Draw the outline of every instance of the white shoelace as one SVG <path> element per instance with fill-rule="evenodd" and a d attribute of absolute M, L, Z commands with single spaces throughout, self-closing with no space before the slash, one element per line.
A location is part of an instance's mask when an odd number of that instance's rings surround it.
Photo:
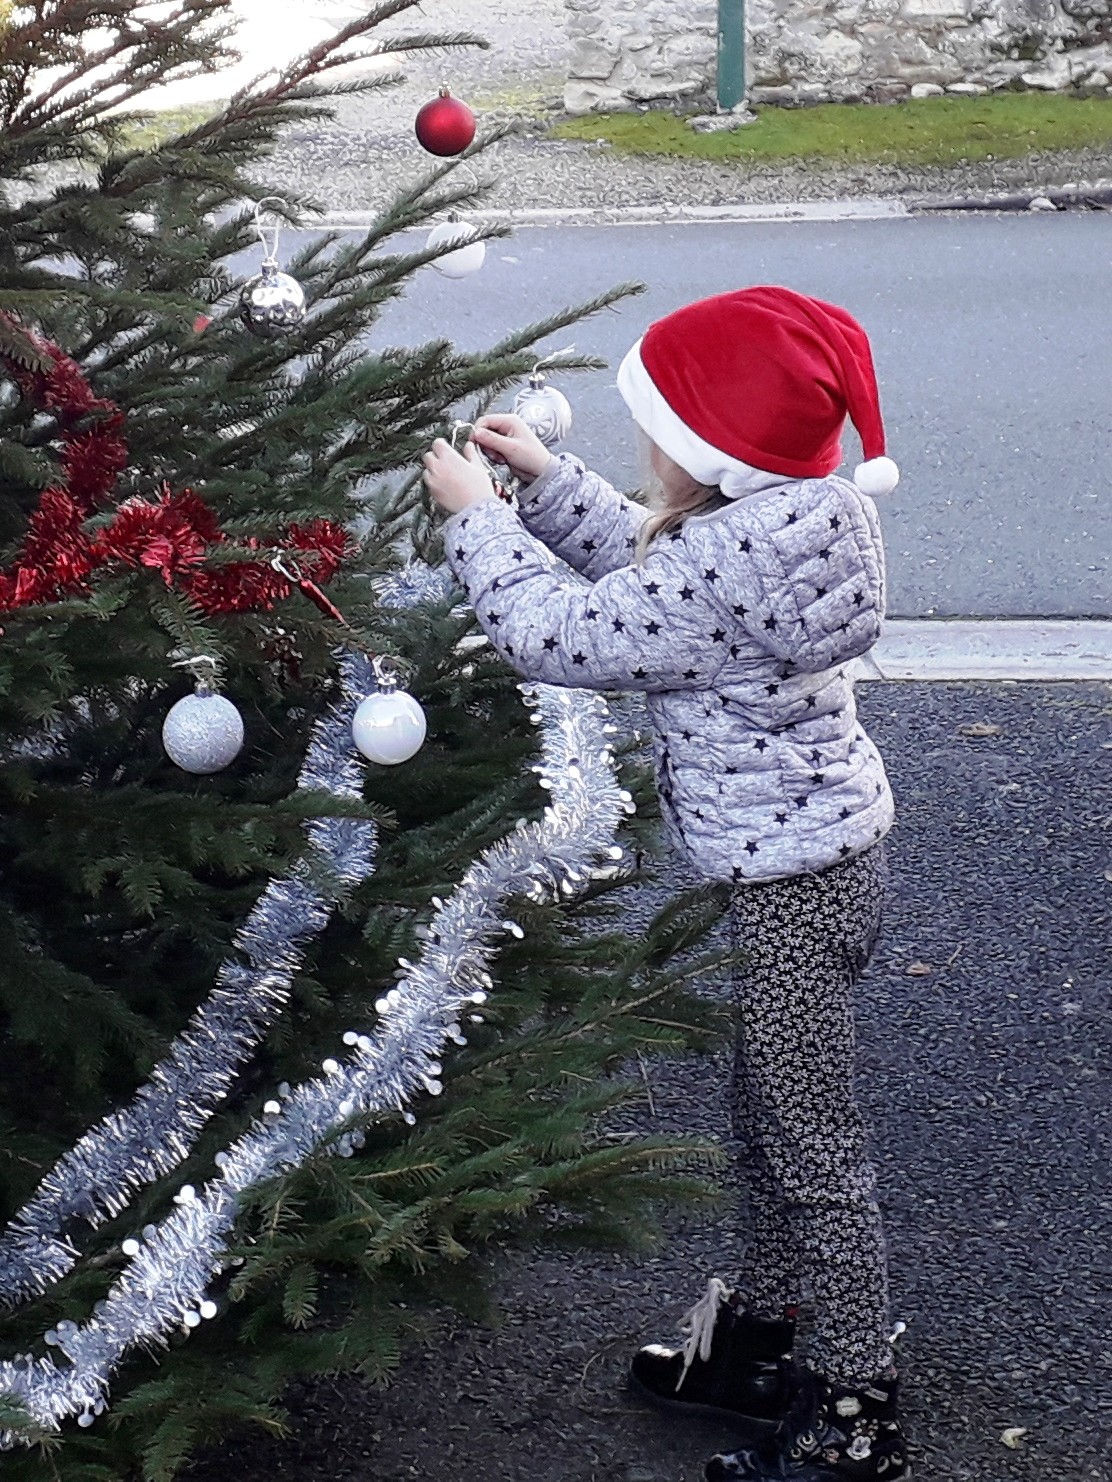
<path fill-rule="evenodd" d="M 691 1365 L 697 1356 L 705 1363 L 710 1359 L 712 1341 L 719 1308 L 731 1297 L 732 1292 L 719 1277 L 710 1277 L 705 1293 L 684 1316 L 680 1324 L 680 1330 L 688 1335 L 683 1347 L 683 1367 L 675 1389 L 680 1389 Z"/>

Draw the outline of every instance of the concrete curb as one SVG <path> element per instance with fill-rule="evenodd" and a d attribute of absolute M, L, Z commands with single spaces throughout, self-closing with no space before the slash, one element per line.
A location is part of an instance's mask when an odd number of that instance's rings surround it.
<path fill-rule="evenodd" d="M 990 680 L 1001 681 L 1103 681 L 1112 684 L 1112 620 L 970 619 L 937 620 L 889 619 L 877 647 L 855 664 L 857 679 L 900 681 Z"/>
<path fill-rule="evenodd" d="M 1028 210 L 1033 200 L 1043 197 L 1060 210 L 1080 206 L 1112 206 L 1112 182 L 1101 181 L 1090 187 L 1033 188 L 1027 191 L 987 197 L 889 198 L 878 197 L 770 203 L 739 203 L 711 206 L 652 204 L 610 208 L 564 208 L 478 209 L 468 213 L 468 219 L 480 224 L 519 227 L 710 225 L 775 223 L 798 221 L 820 222 L 910 219 L 920 214 L 952 212 L 1020 212 Z M 380 218 L 378 211 L 330 211 L 318 219 L 325 230 L 364 231 Z"/>
<path fill-rule="evenodd" d="M 775 203 L 742 203 L 705 207 L 657 204 L 615 208 L 593 208 L 476 209 L 467 213 L 468 220 L 483 225 L 507 225 L 516 227 L 557 226 L 638 226 L 732 224 L 791 221 L 833 221 L 907 218 L 912 213 L 902 199 L 864 198 L 841 200 Z M 333 230 L 367 230 L 381 215 L 373 211 L 334 211 L 320 218 L 323 227 Z"/>
<path fill-rule="evenodd" d="M 977 211 L 994 211 L 1015 212 L 1029 210 L 1033 200 L 1041 198 L 1047 200 L 1061 210 L 1080 205 L 1104 206 L 1112 204 L 1112 182 L 1100 181 L 1089 187 L 1048 187 L 990 197 L 929 198 L 909 203 L 913 212 Z"/>

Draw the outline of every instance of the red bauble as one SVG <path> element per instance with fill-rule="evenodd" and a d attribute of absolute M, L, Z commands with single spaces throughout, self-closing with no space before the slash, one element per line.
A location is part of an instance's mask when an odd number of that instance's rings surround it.
<path fill-rule="evenodd" d="M 450 156 L 462 153 L 473 141 L 476 131 L 476 118 L 467 105 L 451 96 L 448 89 L 440 88 L 439 96 L 421 108 L 415 122 L 416 137 L 426 150 L 437 156 Z"/>

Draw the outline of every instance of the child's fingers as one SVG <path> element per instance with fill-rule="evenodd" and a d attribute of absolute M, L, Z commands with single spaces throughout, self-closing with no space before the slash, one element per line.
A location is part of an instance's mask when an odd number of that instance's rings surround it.
<path fill-rule="evenodd" d="M 482 446 L 488 452 L 501 461 L 508 461 L 509 455 L 515 445 L 514 439 L 496 433 L 489 430 L 477 427 L 474 432 L 474 441 Z"/>
<path fill-rule="evenodd" d="M 510 443 L 515 440 L 512 435 L 477 422 L 473 429 L 473 436 L 475 440 L 487 445 L 502 445 Z"/>
<path fill-rule="evenodd" d="M 529 429 L 519 416 L 509 413 L 493 413 L 481 417 L 475 424 L 475 430 L 490 433 L 505 439 L 519 437 Z"/>

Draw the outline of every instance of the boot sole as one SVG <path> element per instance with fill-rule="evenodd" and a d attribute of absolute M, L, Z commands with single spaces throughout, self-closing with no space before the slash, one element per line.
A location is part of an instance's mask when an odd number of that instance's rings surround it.
<path fill-rule="evenodd" d="M 791 1475 L 798 1482 L 829 1482 L 833 1474 L 829 1468 L 818 1468 L 809 1466 Z M 783 1476 L 781 1472 L 761 1471 L 748 1474 L 745 1482 L 779 1482 Z M 907 1468 L 892 1480 L 894 1482 L 912 1482 L 912 1470 Z"/>
<path fill-rule="evenodd" d="M 666 1398 L 642 1383 L 631 1371 L 627 1376 L 628 1387 L 639 1396 L 647 1400 L 655 1407 L 677 1413 L 727 1419 L 736 1425 L 740 1425 L 757 1434 L 772 1433 L 780 1420 L 753 1416 L 729 1408 L 683 1400 Z"/>

